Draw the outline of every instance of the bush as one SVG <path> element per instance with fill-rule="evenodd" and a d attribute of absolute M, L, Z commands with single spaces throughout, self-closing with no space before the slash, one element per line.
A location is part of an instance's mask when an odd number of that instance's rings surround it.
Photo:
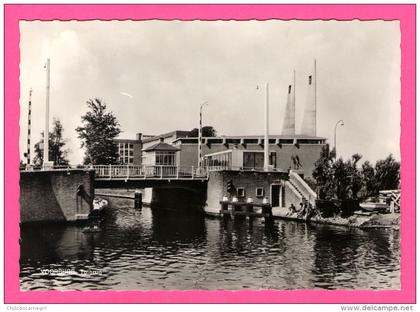
<path fill-rule="evenodd" d="M 341 217 L 343 218 L 347 218 L 353 215 L 355 211 L 359 209 L 359 201 L 357 200 L 350 199 L 346 199 L 341 202 Z"/>
<path fill-rule="evenodd" d="M 339 205 L 337 201 L 325 200 L 317 200 L 316 203 L 316 207 L 317 209 L 320 213 L 323 218 L 328 218 L 333 217 L 338 214 L 340 213 L 340 209 Z"/>

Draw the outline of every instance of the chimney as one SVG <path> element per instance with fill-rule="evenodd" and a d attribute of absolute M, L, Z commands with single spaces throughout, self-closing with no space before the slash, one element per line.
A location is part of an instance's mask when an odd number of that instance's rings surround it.
<path fill-rule="evenodd" d="M 293 84 L 289 85 L 288 88 L 288 93 L 287 97 L 286 108 L 284 116 L 283 126 L 282 133 L 284 135 L 295 135 L 295 81 L 295 71 L 293 71 Z"/>
<path fill-rule="evenodd" d="M 143 136 L 142 137 L 142 133 L 136 133 L 136 140 L 141 141 Z"/>
<path fill-rule="evenodd" d="M 316 61 L 315 59 L 313 73 L 308 77 L 307 94 L 306 105 L 303 117 L 302 125 L 301 130 L 301 134 L 312 136 L 316 136 L 317 106 L 316 98 L 317 96 L 316 90 L 317 88 Z"/>

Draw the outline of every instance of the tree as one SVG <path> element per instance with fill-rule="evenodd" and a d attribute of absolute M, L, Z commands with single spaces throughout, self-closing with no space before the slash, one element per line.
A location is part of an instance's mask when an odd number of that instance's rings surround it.
<path fill-rule="evenodd" d="M 342 158 L 336 159 L 335 149 L 330 150 L 328 144 L 321 149 L 320 158 L 316 161 L 314 170 L 312 174 L 317 186 L 319 199 L 330 199 L 334 198 L 339 199 L 357 199 L 363 184 L 362 181 L 362 176 L 356 165 L 362 157 L 360 154 L 354 154 L 351 159 L 344 161 Z"/>
<path fill-rule="evenodd" d="M 67 158 L 68 150 L 63 148 L 66 144 L 63 138 L 63 126 L 58 118 L 53 118 L 53 131 L 49 132 L 49 136 L 48 140 L 49 144 L 49 161 L 53 161 L 55 166 L 66 166 L 70 163 Z M 44 132 L 41 132 L 41 140 L 37 142 L 34 146 L 35 155 L 32 163 L 36 166 L 41 166 L 43 163 L 43 152 Z"/>
<path fill-rule="evenodd" d="M 117 164 L 118 160 L 118 148 L 114 140 L 121 132 L 117 119 L 112 112 L 106 112 L 106 105 L 103 100 L 96 98 L 87 100 L 87 104 L 89 111 L 81 117 L 82 121 L 82 126 L 77 127 L 76 130 L 81 141 L 81 147 L 86 149 L 85 150 L 84 164 L 104 165 L 109 164 Z"/>
<path fill-rule="evenodd" d="M 202 129 L 202 136 L 205 137 L 213 137 L 217 136 L 217 131 L 211 126 L 204 126 Z M 199 132 L 198 128 L 193 128 L 188 135 L 188 137 L 198 137 L 199 133 Z"/>
<path fill-rule="evenodd" d="M 361 169 L 362 183 L 361 198 L 365 198 L 376 195 L 378 191 L 376 182 L 375 177 L 375 171 L 373 167 L 370 163 L 369 161 L 365 161 L 362 165 Z"/>
<path fill-rule="evenodd" d="M 376 189 L 377 191 L 381 190 L 385 190 L 398 189 L 400 181 L 400 163 L 395 160 L 391 153 L 386 159 L 377 161 L 375 165 L 375 173 Z"/>
<path fill-rule="evenodd" d="M 399 188 L 399 184 L 400 178 L 399 174 L 400 170 L 400 163 L 395 160 L 391 154 L 386 159 L 377 161 L 374 168 L 368 161 L 364 162 L 359 169 L 357 165 L 362 157 L 360 154 L 353 154 L 350 160 L 345 161 L 341 158 L 335 160 L 334 148 L 331 152 L 328 146 L 324 146 L 321 152 L 320 158 L 316 161 L 313 176 L 315 180 L 319 198 L 322 199 L 329 199 L 334 198 L 343 200 L 348 199 L 364 199 L 371 196 L 377 196 L 380 190 L 395 189 Z"/>
<path fill-rule="evenodd" d="M 343 199 L 347 198 L 348 191 L 350 184 L 350 178 L 348 175 L 348 164 L 345 163 L 341 157 L 340 158 L 336 160 L 333 164 L 332 168 L 333 174 L 333 179 L 334 183 L 333 184 L 335 187 L 334 193 L 334 197 L 339 199 Z"/>
<path fill-rule="evenodd" d="M 312 175 L 315 180 L 317 187 L 317 191 L 319 199 L 325 199 L 332 198 L 334 195 L 333 172 L 332 164 L 334 160 L 335 154 L 329 149 L 329 145 L 325 145 L 322 149 L 320 154 L 320 158 L 315 162 L 315 167 Z"/>
<path fill-rule="evenodd" d="M 359 162 L 362 157 L 362 155 L 356 153 L 352 155 L 351 159 L 346 162 L 347 169 L 347 173 L 350 180 L 347 195 L 349 199 L 358 199 L 361 190 L 363 185 L 363 181 L 362 176 L 360 171 L 357 167 L 357 163 Z"/>

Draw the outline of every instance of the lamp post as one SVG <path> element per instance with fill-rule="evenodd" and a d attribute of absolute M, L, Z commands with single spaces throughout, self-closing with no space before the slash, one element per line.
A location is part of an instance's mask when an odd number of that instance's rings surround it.
<path fill-rule="evenodd" d="M 344 126 L 344 122 L 343 120 L 339 120 L 336 124 L 334 130 L 334 149 L 337 156 L 336 141 L 336 137 L 337 127 L 338 125 L 343 126 Z"/>
<path fill-rule="evenodd" d="M 265 126 L 264 137 L 264 171 L 269 171 L 269 142 L 269 85 L 268 81 L 265 85 L 265 109 L 264 113 L 265 117 L 264 122 Z M 258 84 L 256 90 L 259 90 L 260 88 Z"/>
<path fill-rule="evenodd" d="M 199 128 L 198 147 L 198 167 L 200 171 L 202 167 L 202 110 L 203 106 L 208 105 L 208 103 L 206 100 L 205 102 L 201 104 L 200 109 Z"/>
<path fill-rule="evenodd" d="M 265 120 L 264 149 L 264 171 L 269 171 L 269 84 L 267 81 L 266 85 L 265 96 Z"/>

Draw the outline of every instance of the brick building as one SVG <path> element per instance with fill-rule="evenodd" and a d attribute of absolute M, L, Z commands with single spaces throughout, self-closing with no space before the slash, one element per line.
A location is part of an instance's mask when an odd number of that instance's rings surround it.
<path fill-rule="evenodd" d="M 119 149 L 121 163 L 130 165 L 155 164 L 175 165 L 186 169 L 198 166 L 198 137 L 188 137 L 189 131 L 177 130 L 160 135 L 153 136 L 137 134 L 136 140 L 116 139 Z M 211 167 L 222 166 L 227 169 L 234 170 L 242 170 L 263 169 L 264 136 L 229 136 L 207 137 L 202 138 L 202 153 L 206 165 Z M 306 176 L 311 176 L 315 161 L 319 158 L 322 147 L 326 145 L 326 138 L 306 135 L 269 135 L 269 153 L 270 164 L 273 169 L 280 171 L 286 171 L 291 168 L 299 170 Z M 166 147 L 173 145 L 174 149 L 166 152 L 162 150 L 157 153 L 153 147 L 160 146 L 164 143 Z M 151 159 L 152 154 L 160 158 L 155 160 Z M 170 164 L 161 160 L 170 159 Z"/>

